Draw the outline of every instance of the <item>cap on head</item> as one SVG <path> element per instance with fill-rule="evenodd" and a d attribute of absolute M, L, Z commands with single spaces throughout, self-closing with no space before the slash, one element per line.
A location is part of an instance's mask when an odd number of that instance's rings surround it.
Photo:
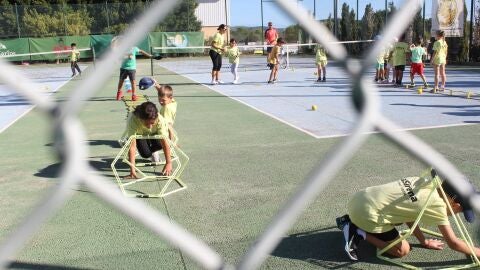
<path fill-rule="evenodd" d="M 466 221 L 470 223 L 474 223 L 475 215 L 469 202 L 461 196 L 460 195 L 450 183 L 445 179 L 442 183 L 442 187 L 446 195 L 453 199 L 455 202 L 460 204 L 462 208 L 463 214 Z M 431 172 L 432 177 L 438 176 L 437 175 L 437 173 L 435 169 L 432 169 Z M 470 182 L 471 190 L 475 190 L 472 184 Z"/>
<path fill-rule="evenodd" d="M 219 30 L 226 30 L 227 28 L 228 27 L 224 24 L 220 24 L 218 28 L 216 29 Z"/>

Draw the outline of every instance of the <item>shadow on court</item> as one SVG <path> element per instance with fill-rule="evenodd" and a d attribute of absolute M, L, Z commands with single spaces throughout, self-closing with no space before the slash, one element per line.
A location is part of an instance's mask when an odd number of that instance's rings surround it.
<path fill-rule="evenodd" d="M 323 268 L 330 269 L 357 269 L 356 262 L 350 261 L 345 253 L 344 248 L 345 243 L 343 233 L 335 227 L 328 227 L 319 230 L 308 232 L 289 235 L 282 240 L 272 254 L 274 256 L 289 259 L 304 261 Z M 358 251 L 359 263 L 368 263 L 391 268 L 393 265 L 376 257 L 376 249 L 373 245 L 361 240 Z M 462 265 L 470 263 L 468 259 L 457 259 L 446 261 L 419 261 L 413 253 L 400 260 L 418 267 L 427 267 L 431 268 Z M 412 253 L 427 252 L 436 252 L 424 248 L 419 244 L 411 244 Z M 415 258 L 410 258 L 413 254 Z"/>
<path fill-rule="evenodd" d="M 323 268 L 332 269 L 354 268 L 355 262 L 350 261 L 344 250 L 344 243 L 343 233 L 335 227 L 329 227 L 320 230 L 290 235 L 284 238 L 272 254 L 273 256 L 304 261 L 318 266 Z M 383 262 L 375 257 L 375 249 L 370 245 L 362 243 L 359 250 L 359 257 L 362 261 L 377 264 L 383 264 Z"/>
<path fill-rule="evenodd" d="M 78 270 L 83 269 L 81 270 L 87 269 L 91 269 L 89 268 L 81 268 L 64 266 L 60 265 L 44 264 L 39 263 L 19 262 L 14 262 L 9 265 L 7 269 L 22 269 L 43 270 Z"/>

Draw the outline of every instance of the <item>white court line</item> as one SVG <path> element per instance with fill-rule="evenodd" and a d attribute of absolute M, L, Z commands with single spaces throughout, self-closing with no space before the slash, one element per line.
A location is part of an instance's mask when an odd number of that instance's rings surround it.
<path fill-rule="evenodd" d="M 458 124 L 439 125 L 433 126 L 428 126 L 412 128 L 410 128 L 398 129 L 394 131 L 410 131 L 421 130 L 432 129 L 445 128 L 462 126 L 466 126 L 477 125 L 477 123 L 460 123 Z M 348 133 L 347 133 L 345 134 L 329 135 L 321 136 L 317 136 L 318 139 L 336 138 L 348 136 L 352 135 Z M 377 131 L 371 131 L 373 132 L 364 133 L 362 133 L 366 135 L 369 134 L 378 134 L 381 132 Z"/>
<path fill-rule="evenodd" d="M 224 96 L 234 100 L 246 106 L 264 114 L 280 122 L 300 131 L 317 139 L 339 138 L 342 137 L 349 136 L 349 133 L 330 135 L 319 136 L 309 131 L 295 125 L 260 109 L 246 102 L 239 99 L 226 94 L 217 89 L 213 88 L 208 84 L 201 83 L 187 75 L 183 75 L 171 70 L 168 68 L 160 64 L 161 67 L 166 69 L 176 74 L 189 79 L 200 84 L 201 85 L 206 87 L 211 90 Z M 410 128 L 400 129 L 396 131 L 409 131 L 429 129 L 446 128 L 448 127 L 463 126 L 477 125 L 477 123 L 458 123 L 460 124 L 437 125 L 433 126 L 429 126 Z M 366 133 L 364 134 L 377 134 L 381 132 L 376 131 Z M 220 84 L 216 86 L 222 86 Z"/>
<path fill-rule="evenodd" d="M 221 92 L 211 87 L 211 85 L 201 83 L 187 75 L 182 75 L 165 67 L 160 65 L 161 67 L 166 69 L 180 76 L 185 77 L 195 82 L 200 83 L 200 85 L 204 86 L 215 92 L 220 94 L 223 96 L 227 97 L 236 101 L 268 116 L 276 120 L 289 126 L 315 138 L 317 139 L 321 138 L 313 133 L 294 125 L 284 120 L 262 110 L 256 107 L 241 100 Z"/>
<path fill-rule="evenodd" d="M 27 114 L 36 107 L 36 105 L 32 105 L 28 108 L 24 112 L 14 119 L 9 123 L 3 127 L 0 128 L 0 134 L 2 133 L 11 126 L 17 121 L 19 120 Z M 57 90 L 64 86 L 67 83 L 71 81 L 74 77 L 70 77 L 67 81 L 65 81 L 58 86 L 46 96 L 50 96 L 53 94 L 57 92 Z M 82 72 L 88 68 L 90 67 L 88 65 Z M 41 83 L 42 82 L 34 83 L 40 85 Z"/>

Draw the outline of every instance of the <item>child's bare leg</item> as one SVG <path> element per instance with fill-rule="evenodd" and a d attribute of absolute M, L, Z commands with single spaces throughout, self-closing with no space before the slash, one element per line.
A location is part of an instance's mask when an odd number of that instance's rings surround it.
<path fill-rule="evenodd" d="M 434 65 L 434 89 L 437 89 L 438 87 L 438 79 L 439 73 L 438 75 L 439 71 L 439 65 Z"/>
<path fill-rule="evenodd" d="M 402 241 L 398 243 L 388 250 L 387 249 L 386 253 L 396 257 L 403 257 L 407 255 L 410 251 L 410 247 L 409 243 L 405 240 L 402 240 Z M 376 247 L 381 250 L 382 249 L 386 247 L 391 243 L 396 240 L 386 242 L 386 241 L 381 240 L 374 236 L 368 233 L 366 235 L 366 241 L 370 243 Z"/>
<path fill-rule="evenodd" d="M 278 76 L 278 64 L 276 64 L 274 68 L 274 80 L 277 80 Z"/>
<path fill-rule="evenodd" d="M 321 65 L 319 64 L 317 64 L 317 74 L 319 80 L 321 77 Z"/>
<path fill-rule="evenodd" d="M 322 77 L 322 78 L 326 78 L 326 66 L 324 65 L 321 67 L 323 72 Z"/>
<path fill-rule="evenodd" d="M 215 72 L 217 71 L 213 70 L 212 71 L 211 73 L 212 81 L 215 81 Z"/>
<path fill-rule="evenodd" d="M 272 69 L 270 73 L 269 80 L 269 82 L 273 81 L 274 75 L 274 69 Z"/>
<path fill-rule="evenodd" d="M 442 84 L 441 88 L 444 89 L 446 84 L 446 79 L 445 64 L 443 64 L 439 66 L 440 76 L 441 76 Z"/>
<path fill-rule="evenodd" d="M 420 76 L 424 84 L 427 84 L 426 79 L 424 75 L 425 74 L 420 74 Z"/>
<path fill-rule="evenodd" d="M 410 76 L 411 84 L 414 84 L 414 75 L 411 71 Z"/>

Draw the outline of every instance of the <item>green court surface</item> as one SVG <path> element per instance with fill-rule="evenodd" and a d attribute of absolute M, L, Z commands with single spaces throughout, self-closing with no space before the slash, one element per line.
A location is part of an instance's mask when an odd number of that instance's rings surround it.
<path fill-rule="evenodd" d="M 179 105 L 176 122 L 181 148 L 190 156 L 190 162 L 182 177 L 189 188 L 162 199 L 140 199 L 168 216 L 207 243 L 233 264 L 238 263 L 241 257 L 319 161 L 328 158 L 327 154 L 342 138 L 316 139 L 227 97 L 166 70 L 160 70 L 155 77 L 159 82 L 172 84 Z M 47 222 L 16 257 L 11 269 L 199 269 L 191 259 L 134 221 L 104 203 L 87 189 L 81 186 L 76 189 L 72 198 L 54 217 Z M 345 214 L 347 201 L 352 194 L 368 186 L 390 182 L 405 176 L 416 176 L 427 167 L 378 134 L 374 134 L 305 212 L 276 249 L 262 265 L 260 269 L 391 269 L 391 265 L 376 259 L 374 248 L 363 242 L 360 248 L 360 262 L 351 263 L 343 251 L 344 242 L 342 233 L 335 227 L 335 217 Z M 58 184 L 59 163 L 55 158 L 51 134 L 51 126 L 45 115 L 34 110 L 0 134 L 0 146 L 3 156 L 0 166 L 0 241 L 18 225 L 50 187 Z M 90 163 L 109 179 L 115 181 L 109 165 L 119 150 L 117 142 L 124 128 L 125 109 L 122 103 L 114 100 L 118 74 L 114 74 L 105 86 L 87 104 L 81 114 L 81 119 L 87 131 Z M 480 125 L 430 129 L 413 132 L 443 154 L 476 184 L 480 186 L 480 149 L 477 145 L 480 132 Z M 423 249 L 412 239 L 413 251 L 405 260 L 420 266 L 442 266 L 465 262 L 465 257 L 448 249 L 437 251 Z M 73 79 L 54 96 L 61 102 L 79 82 Z M 141 61 L 137 77 L 149 74 L 149 62 Z M 467 225 L 478 244 L 478 225 Z M 156 102 L 153 89 L 145 92 Z"/>

